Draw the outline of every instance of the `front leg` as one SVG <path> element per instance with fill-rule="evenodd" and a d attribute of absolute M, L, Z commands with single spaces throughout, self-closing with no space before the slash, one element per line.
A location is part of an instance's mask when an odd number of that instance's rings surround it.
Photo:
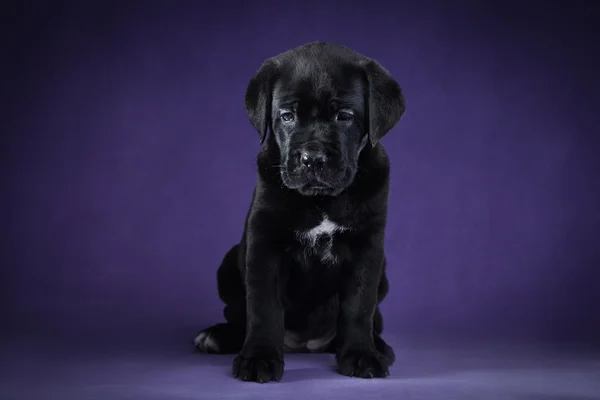
<path fill-rule="evenodd" d="M 365 378 L 384 377 L 389 375 L 388 363 L 375 346 L 373 335 L 373 320 L 377 305 L 377 290 L 383 271 L 384 260 L 383 229 L 376 229 L 363 234 L 356 241 L 352 251 L 352 261 L 343 266 L 342 280 L 339 292 L 340 306 L 337 329 L 339 341 L 336 357 L 339 367 L 339 372 L 344 375 Z"/>
<path fill-rule="evenodd" d="M 283 359 L 284 337 L 284 311 L 280 295 L 279 277 L 282 258 L 281 247 L 272 234 L 261 234 L 261 226 L 251 226 L 247 238 L 246 265 L 245 274 L 247 325 L 245 341 L 241 351 L 234 361 L 232 370 L 234 377 L 244 381 L 253 381 L 263 383 L 273 380 L 278 381 L 282 378 L 284 364 Z"/>

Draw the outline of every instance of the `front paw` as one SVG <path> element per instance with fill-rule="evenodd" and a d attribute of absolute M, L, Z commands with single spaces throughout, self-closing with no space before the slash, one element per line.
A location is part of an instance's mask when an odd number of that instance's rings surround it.
<path fill-rule="evenodd" d="M 379 352 L 375 351 L 370 352 L 366 351 L 350 350 L 337 357 L 338 358 L 339 372 L 343 375 L 362 378 L 381 378 L 389 376 L 389 364 Z"/>
<path fill-rule="evenodd" d="M 282 358 L 275 349 L 266 347 L 256 348 L 247 351 L 243 351 L 234 359 L 232 371 L 234 377 L 243 381 L 251 381 L 261 383 L 272 381 L 278 381 L 282 379 L 284 368 L 284 363 Z"/>

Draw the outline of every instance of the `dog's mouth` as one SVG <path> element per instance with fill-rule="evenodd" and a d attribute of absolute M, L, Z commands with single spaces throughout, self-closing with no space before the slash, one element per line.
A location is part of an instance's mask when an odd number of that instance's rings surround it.
<path fill-rule="evenodd" d="M 336 189 L 328 186 L 320 185 L 304 185 L 297 189 L 301 194 L 306 195 L 325 195 L 336 192 Z"/>
<path fill-rule="evenodd" d="M 301 188 L 309 190 L 321 190 L 335 189 L 335 186 L 329 184 L 317 179 L 312 178 L 310 179 L 304 179 L 295 177 L 288 175 L 288 179 L 283 180 L 287 186 L 295 189 L 299 189 Z"/>
<path fill-rule="evenodd" d="M 340 193 L 342 189 L 330 187 L 331 186 L 303 185 L 296 190 L 303 196 L 335 196 Z"/>
<path fill-rule="evenodd" d="M 313 174 L 291 174 L 286 171 L 282 175 L 284 185 L 291 189 L 296 190 L 301 194 L 306 196 L 327 195 L 337 195 L 344 189 L 344 185 L 337 185 L 327 181 L 325 177 Z"/>
<path fill-rule="evenodd" d="M 302 165 L 299 159 L 293 158 L 288 156 L 284 158 L 284 162 L 281 166 L 280 173 L 284 184 L 287 188 L 298 191 L 301 195 L 310 196 L 324 195 L 327 196 L 335 196 L 345 189 L 352 180 L 352 169 L 341 160 L 334 158 L 329 158 L 326 163 L 315 165 Z M 335 154 L 333 151 L 328 154 Z"/>
<path fill-rule="evenodd" d="M 311 176 L 306 179 L 306 180 L 302 186 L 303 186 L 309 189 L 318 190 L 331 189 L 332 187 L 315 176 Z"/>

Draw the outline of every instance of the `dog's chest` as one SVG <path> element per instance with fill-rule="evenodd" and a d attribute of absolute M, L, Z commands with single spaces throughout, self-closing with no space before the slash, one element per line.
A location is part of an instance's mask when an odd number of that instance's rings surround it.
<path fill-rule="evenodd" d="M 334 242 L 338 234 L 349 230 L 350 228 L 339 224 L 333 221 L 326 215 L 322 215 L 321 219 L 317 225 L 310 229 L 296 231 L 296 237 L 302 247 L 302 255 L 307 258 L 316 256 L 323 264 L 333 264 L 338 262 L 338 257 L 334 251 Z"/>

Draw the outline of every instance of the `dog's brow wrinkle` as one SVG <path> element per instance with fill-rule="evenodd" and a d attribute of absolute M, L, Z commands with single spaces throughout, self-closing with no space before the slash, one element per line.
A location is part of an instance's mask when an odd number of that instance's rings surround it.
<path fill-rule="evenodd" d="M 283 102 L 279 104 L 279 109 L 287 109 L 285 110 L 293 109 L 295 108 L 297 104 L 294 102 Z"/>
<path fill-rule="evenodd" d="M 296 98 L 296 93 L 291 91 L 278 91 L 276 97 L 280 99 L 287 99 Z"/>

